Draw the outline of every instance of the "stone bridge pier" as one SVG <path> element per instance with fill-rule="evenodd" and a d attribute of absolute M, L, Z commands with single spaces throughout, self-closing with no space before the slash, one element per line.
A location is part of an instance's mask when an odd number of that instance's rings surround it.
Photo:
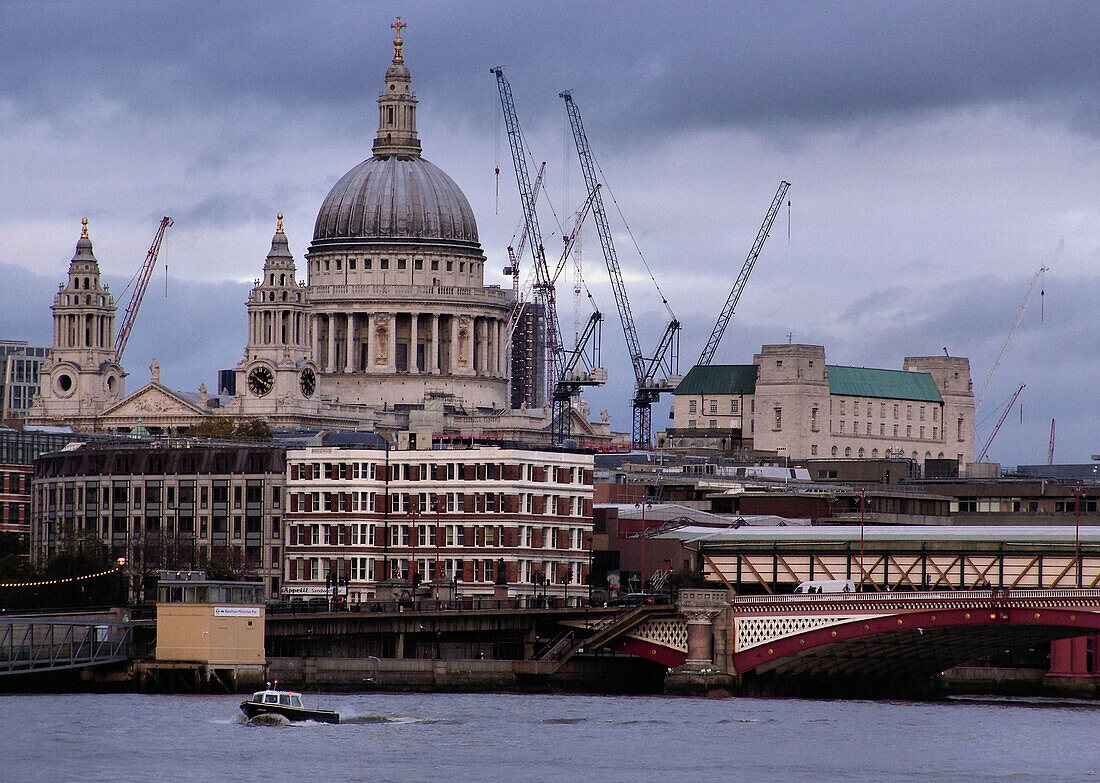
<path fill-rule="evenodd" d="M 729 626 L 728 617 L 731 605 L 731 593 L 725 590 L 705 589 L 686 589 L 679 592 L 676 605 L 686 624 L 687 636 L 687 654 L 683 664 L 671 670 L 665 680 L 666 693 L 689 695 L 728 695 L 734 687 L 735 678 L 722 663 L 731 660 L 729 638 L 726 630 Z M 720 616 L 724 621 L 715 622 Z"/>

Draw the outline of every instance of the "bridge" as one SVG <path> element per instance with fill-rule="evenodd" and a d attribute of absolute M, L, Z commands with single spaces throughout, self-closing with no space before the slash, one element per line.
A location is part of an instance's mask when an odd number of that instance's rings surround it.
<path fill-rule="evenodd" d="M 884 688 L 927 681 L 952 667 L 1005 651 L 1100 633 L 1100 590 L 1096 589 L 989 590 L 761 595 L 736 595 L 720 590 L 684 590 L 678 603 L 679 617 L 654 617 L 614 641 L 620 649 L 686 671 L 717 671 L 732 675 L 740 685 L 752 691 L 753 683 L 767 683 L 770 688 L 795 681 L 823 683 L 830 681 L 858 682 Z"/>
<path fill-rule="evenodd" d="M 0 677 L 85 668 L 125 662 L 133 656 L 133 623 L 108 620 L 84 621 L 43 617 L 19 617 L 0 622 Z"/>

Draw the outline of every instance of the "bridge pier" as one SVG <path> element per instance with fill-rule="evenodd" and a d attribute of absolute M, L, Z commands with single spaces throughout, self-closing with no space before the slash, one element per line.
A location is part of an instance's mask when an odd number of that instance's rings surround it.
<path fill-rule="evenodd" d="M 729 695 L 736 688 L 736 679 L 723 663 L 730 657 L 726 628 L 730 623 L 719 623 L 717 629 L 714 619 L 730 610 L 730 594 L 724 590 L 686 589 L 679 592 L 676 609 L 685 617 L 687 637 L 687 655 L 684 663 L 670 671 L 665 681 L 665 693 L 681 695 Z"/>

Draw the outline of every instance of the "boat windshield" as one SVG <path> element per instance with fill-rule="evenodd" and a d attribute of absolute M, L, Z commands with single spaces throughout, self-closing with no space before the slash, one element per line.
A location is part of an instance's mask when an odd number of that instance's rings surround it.
<path fill-rule="evenodd" d="M 279 699 L 278 695 L 274 693 L 267 693 L 264 697 L 265 703 L 278 703 Z"/>
<path fill-rule="evenodd" d="M 290 705 L 296 707 L 302 707 L 302 701 L 300 695 L 296 694 L 292 694 L 290 698 Z"/>

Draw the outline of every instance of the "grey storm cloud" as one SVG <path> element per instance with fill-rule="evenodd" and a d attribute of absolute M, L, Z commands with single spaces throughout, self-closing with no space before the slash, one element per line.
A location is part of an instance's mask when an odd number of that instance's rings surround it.
<path fill-rule="evenodd" d="M 420 90 L 434 93 L 438 110 L 466 114 L 470 95 L 493 90 L 487 66 L 505 64 L 517 84 L 556 114 L 557 91 L 572 88 L 597 121 L 622 130 L 675 129 L 688 124 L 755 127 L 801 127 L 989 102 L 1040 101 L 1058 116 L 1100 129 L 1100 53 L 1095 45 L 1100 26 L 1094 3 L 855 2 L 643 3 L 418 3 L 407 6 L 353 3 L 71 3 L 8 3 L 0 48 L 27 54 L 6 60 L 0 83 L 4 94 L 20 96 L 43 112 L 79 120 L 79 97 L 98 92 L 137 113 L 154 115 L 246 100 L 333 112 L 363 98 L 364 66 L 386 62 L 391 14 L 408 12 L 406 37 L 416 49 L 415 73 Z"/>

